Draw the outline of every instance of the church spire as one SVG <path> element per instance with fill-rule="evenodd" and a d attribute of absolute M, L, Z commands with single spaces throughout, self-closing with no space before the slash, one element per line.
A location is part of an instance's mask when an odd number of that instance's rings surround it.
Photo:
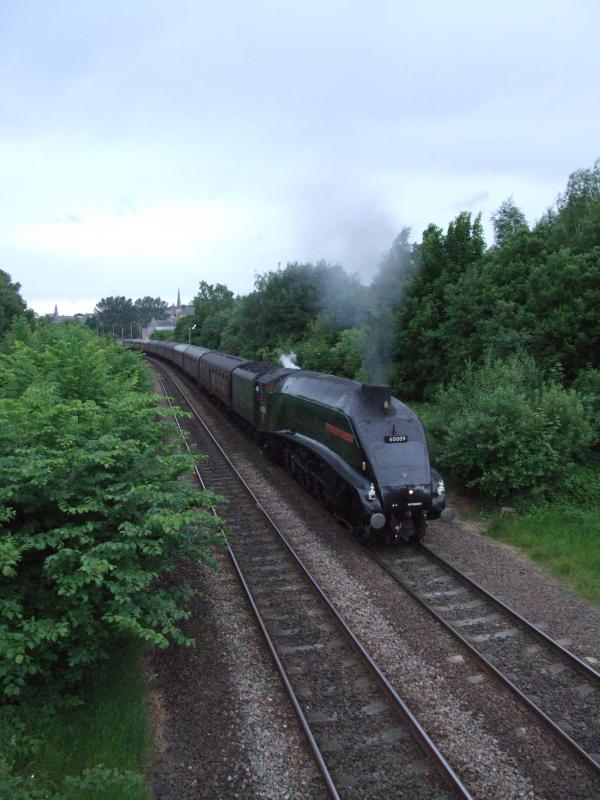
<path fill-rule="evenodd" d="M 181 310 L 180 291 L 178 288 L 177 299 L 177 310 Z"/>
<path fill-rule="evenodd" d="M 58 312 L 57 304 L 55 304 L 54 313 L 53 315 L 55 319 L 57 319 L 59 315 Z"/>

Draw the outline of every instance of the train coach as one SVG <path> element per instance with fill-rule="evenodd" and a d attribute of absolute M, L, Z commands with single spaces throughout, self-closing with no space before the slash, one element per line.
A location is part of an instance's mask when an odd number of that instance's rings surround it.
<path fill-rule="evenodd" d="M 167 360 L 185 372 L 208 393 L 217 398 L 253 431 L 261 446 L 287 468 L 302 485 L 351 528 L 362 542 L 380 536 L 391 542 L 417 540 L 425 534 L 428 520 L 440 518 L 450 520 L 454 514 L 445 505 L 445 489 L 443 479 L 430 465 L 425 433 L 417 414 L 391 394 L 389 386 L 362 384 L 356 381 L 306 370 L 285 368 L 266 363 L 258 363 L 193 345 L 146 340 L 124 340 L 124 344 Z"/>

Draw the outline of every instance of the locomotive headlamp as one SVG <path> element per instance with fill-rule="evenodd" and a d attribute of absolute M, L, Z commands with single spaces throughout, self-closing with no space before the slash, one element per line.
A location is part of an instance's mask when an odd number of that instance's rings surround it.
<path fill-rule="evenodd" d="M 445 492 L 445 486 L 444 481 L 440 479 L 438 482 L 437 487 L 437 492 L 438 496 L 442 496 Z"/>
<path fill-rule="evenodd" d="M 408 490 L 408 494 L 412 496 L 413 494 L 414 496 L 414 490 L 413 488 L 409 488 Z"/>
<path fill-rule="evenodd" d="M 370 524 L 373 529 L 378 530 L 384 527 L 386 523 L 386 519 L 384 514 L 378 512 L 373 514 L 370 519 Z"/>

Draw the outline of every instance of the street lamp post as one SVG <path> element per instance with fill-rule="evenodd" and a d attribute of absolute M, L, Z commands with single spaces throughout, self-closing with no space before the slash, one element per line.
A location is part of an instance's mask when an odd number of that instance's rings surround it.
<path fill-rule="evenodd" d="M 196 324 L 193 325 L 188 327 L 188 342 L 191 346 L 191 332 L 196 329 Z"/>

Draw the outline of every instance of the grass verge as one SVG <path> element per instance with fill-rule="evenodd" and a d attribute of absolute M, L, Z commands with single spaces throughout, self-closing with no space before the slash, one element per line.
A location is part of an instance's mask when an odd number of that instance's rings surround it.
<path fill-rule="evenodd" d="M 82 687 L 80 704 L 76 705 L 63 699 L 46 697 L 41 691 L 32 692 L 20 705 L 0 706 L 0 800 L 126 800 L 148 800 L 149 796 L 142 771 L 147 759 L 151 742 L 151 729 L 148 715 L 147 688 L 141 664 L 141 649 L 139 645 L 128 644 L 115 647 L 109 663 Z"/>
<path fill-rule="evenodd" d="M 563 581 L 583 597 L 600 606 L 600 512 L 597 508 L 555 502 L 538 508 L 533 508 L 517 518 L 495 519 L 486 534 L 519 548 L 551 573 Z"/>

